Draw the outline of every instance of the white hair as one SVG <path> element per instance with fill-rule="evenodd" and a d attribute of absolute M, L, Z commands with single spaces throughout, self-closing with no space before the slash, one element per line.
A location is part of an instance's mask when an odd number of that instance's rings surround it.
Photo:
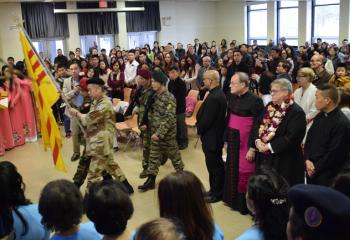
<path fill-rule="evenodd" d="M 284 78 L 282 78 L 274 80 L 271 84 L 271 86 L 273 85 L 277 85 L 283 90 L 289 91 L 287 92 L 292 95 L 293 91 L 292 83 L 288 80 Z"/>

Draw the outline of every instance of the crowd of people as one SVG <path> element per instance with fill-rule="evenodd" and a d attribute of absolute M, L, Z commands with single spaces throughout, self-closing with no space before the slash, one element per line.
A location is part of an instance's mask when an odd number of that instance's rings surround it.
<path fill-rule="evenodd" d="M 213 220 L 209 203 L 222 201 L 234 210 L 244 214 L 251 213 L 255 224 L 237 239 L 329 239 L 347 239 L 346 228 L 350 218 L 348 185 L 350 170 L 349 148 L 350 142 L 350 78 L 348 70 L 349 46 L 345 38 L 340 49 L 319 39 L 312 45 L 306 44 L 296 49 L 283 39 L 275 46 L 271 40 L 267 46 L 258 46 L 255 40 L 251 46 L 245 44 L 237 45 L 236 40 L 228 44 L 224 38 L 218 47 L 215 41 L 201 43 L 196 39 L 184 49 L 183 44 L 161 46 L 155 40 L 152 50 L 147 43 L 144 47 L 126 51 L 117 46 L 107 54 L 105 50 L 92 47 L 84 59 L 79 48 L 65 57 L 59 48 L 53 66 L 49 59 L 42 56 L 47 67 L 54 74 L 62 95 L 70 102 L 70 108 L 59 99 L 53 109 L 57 122 L 63 125 L 67 139 L 72 136 L 73 148 L 72 161 L 80 160 L 73 182 L 59 180 L 49 183 L 43 190 L 36 211 L 40 212 L 45 230 L 53 233 L 52 239 L 69 239 L 64 237 L 77 234 L 76 239 L 84 239 L 85 234 L 106 239 L 124 239 L 127 222 L 133 212 L 132 203 L 127 195 L 134 192 L 125 175 L 114 159 L 115 135 L 115 121 L 123 121 L 136 115 L 143 142 L 142 170 L 139 177 L 147 180 L 137 188 L 142 192 L 154 189 L 160 166 L 170 159 L 176 171 L 160 181 L 158 188 L 160 218 L 143 225 L 132 234 L 133 239 L 174 239 L 223 239 L 223 234 Z M 37 138 L 35 115 L 36 111 L 31 98 L 30 81 L 26 76 L 24 63 L 20 61 L 15 64 L 13 58 L 8 58 L 8 63 L 3 67 L 0 89 L 2 98 L 8 98 L 10 107 L 0 110 L 6 122 L 0 130 L 2 153 L 16 146 L 15 140 L 21 139 L 20 145 Z M 195 116 L 197 132 L 201 140 L 209 177 L 209 190 L 205 191 L 199 179 L 192 173 L 185 170 L 180 150 L 186 149 L 189 143 L 185 119 L 193 114 L 197 103 L 202 104 Z M 113 110 L 112 99 L 124 100 L 125 89 L 130 89 L 131 95 L 127 110 L 121 113 Z M 5 199 L 7 210 L 30 205 L 23 194 L 21 204 Z M 83 198 L 78 190 L 87 177 L 88 185 L 83 207 Z M 95 226 L 79 224 L 84 210 Z M 60 202 L 63 193 L 70 196 L 72 204 Z M 20 217 L 24 227 L 23 234 L 28 233 L 25 221 Z M 115 216 L 107 214 L 111 208 L 116 209 Z M 15 232 L 9 223 L 7 233 Z M 195 98 L 190 92 L 198 92 Z M 228 153 L 223 160 L 223 151 Z M 62 211 L 60 206 L 68 208 Z"/>

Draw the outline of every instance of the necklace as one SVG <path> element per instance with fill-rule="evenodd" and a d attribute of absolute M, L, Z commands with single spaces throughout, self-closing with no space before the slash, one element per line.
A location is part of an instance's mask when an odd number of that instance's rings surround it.
<path fill-rule="evenodd" d="M 265 143 L 267 143 L 273 139 L 279 126 L 283 120 L 288 111 L 293 104 L 294 103 L 292 99 L 288 99 L 285 101 L 280 105 L 275 104 L 271 103 L 267 106 L 267 109 L 264 115 L 264 117 L 259 129 L 259 138 Z"/>

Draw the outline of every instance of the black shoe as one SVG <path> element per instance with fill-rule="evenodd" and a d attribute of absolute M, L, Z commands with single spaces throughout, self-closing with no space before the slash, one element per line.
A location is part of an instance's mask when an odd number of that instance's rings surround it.
<path fill-rule="evenodd" d="M 117 146 L 115 147 L 113 147 L 114 152 L 115 152 L 119 151 L 119 147 Z"/>
<path fill-rule="evenodd" d="M 162 166 L 165 165 L 166 161 L 167 163 L 168 158 L 164 158 L 160 160 L 162 161 L 160 163 Z"/>
<path fill-rule="evenodd" d="M 146 169 L 145 169 L 140 173 L 139 178 L 143 179 L 148 177 L 148 174 Z"/>
<path fill-rule="evenodd" d="M 130 195 L 134 193 L 134 189 L 133 188 L 130 184 L 126 178 L 122 183 L 126 188 L 129 194 Z"/>
<path fill-rule="evenodd" d="M 139 186 L 138 187 L 138 188 L 141 192 L 145 192 L 152 189 L 155 189 L 155 182 L 156 176 L 150 175 L 149 175 L 147 179 L 143 185 Z"/>
<path fill-rule="evenodd" d="M 76 153 L 74 153 L 71 158 L 71 161 L 75 161 L 79 159 L 80 158 L 80 154 Z"/>
<path fill-rule="evenodd" d="M 215 203 L 220 201 L 223 199 L 221 197 L 217 197 L 210 195 L 207 197 L 205 198 L 207 199 L 205 199 L 207 203 Z"/>
<path fill-rule="evenodd" d="M 73 183 L 79 190 L 80 188 L 82 184 L 83 183 L 79 183 L 74 181 Z"/>
<path fill-rule="evenodd" d="M 183 150 L 187 148 L 189 146 L 187 145 L 180 145 L 178 146 L 179 150 Z"/>

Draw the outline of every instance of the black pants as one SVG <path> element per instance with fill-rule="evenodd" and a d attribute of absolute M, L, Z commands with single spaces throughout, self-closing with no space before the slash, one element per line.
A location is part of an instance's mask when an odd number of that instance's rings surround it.
<path fill-rule="evenodd" d="M 222 158 L 222 149 L 218 149 L 214 151 L 206 149 L 203 145 L 203 151 L 205 155 L 205 158 L 207 169 L 209 173 L 209 177 L 210 191 L 212 196 L 215 197 L 222 198 L 224 184 L 225 176 L 224 164 Z"/>
<path fill-rule="evenodd" d="M 176 115 L 177 125 L 177 133 L 176 137 L 178 145 L 179 146 L 188 146 L 188 136 L 187 127 L 185 121 L 185 113 L 181 113 L 183 114 L 178 114 Z"/>

